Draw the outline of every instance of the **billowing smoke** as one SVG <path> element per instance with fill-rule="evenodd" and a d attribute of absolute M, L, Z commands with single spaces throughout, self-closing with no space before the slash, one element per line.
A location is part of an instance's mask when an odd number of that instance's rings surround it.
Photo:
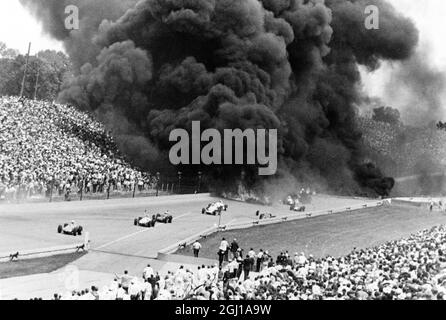
<path fill-rule="evenodd" d="M 200 120 L 202 128 L 232 129 L 260 128 L 279 129 L 279 171 L 274 181 L 291 176 L 302 182 L 310 182 L 343 192 L 368 191 L 385 195 L 392 186 L 392 181 L 384 179 L 380 171 L 364 159 L 360 141 L 361 135 L 355 122 L 356 110 L 361 98 L 357 87 L 360 79 L 358 65 L 364 65 L 370 70 L 377 69 L 381 60 L 402 60 L 410 57 L 418 41 L 418 34 L 411 21 L 401 16 L 386 2 L 379 0 L 260 0 L 143 0 L 134 5 L 132 1 L 74 1 L 81 5 L 82 31 L 67 33 L 59 30 L 64 1 L 21 0 L 41 18 L 50 33 L 65 42 L 69 54 L 79 65 L 84 62 L 76 77 L 65 84 L 59 98 L 82 109 L 95 111 L 119 135 L 142 136 L 147 148 L 160 151 L 151 161 L 162 162 L 171 145 L 168 140 L 171 130 L 177 128 L 191 129 L 191 121 Z M 182 170 L 204 171 L 214 178 L 215 186 L 234 187 L 242 175 L 245 184 L 252 188 L 267 185 L 268 181 L 260 179 L 254 167 L 218 166 L 201 168 L 182 168 Z M 380 8 L 380 30 L 365 29 L 365 7 L 372 3 Z M 119 125 L 120 119 L 125 119 L 126 126 Z M 125 7 L 129 9 L 116 20 Z"/>
<path fill-rule="evenodd" d="M 387 101 L 392 101 L 394 106 L 401 110 L 403 121 L 409 125 L 424 126 L 428 125 L 432 122 L 437 122 L 444 118 L 443 102 L 444 94 L 446 87 L 446 79 L 444 73 L 431 65 L 428 47 L 424 46 L 420 50 L 409 59 L 397 64 L 389 82 L 399 84 L 396 86 L 388 86 L 385 93 Z"/>
<path fill-rule="evenodd" d="M 100 23 L 105 19 L 110 19 L 114 20 L 120 17 L 131 7 L 136 4 L 138 0 L 19 0 L 21 4 L 27 8 L 42 21 L 44 30 L 56 39 L 64 41 L 65 49 L 70 56 L 74 65 L 78 69 L 84 64 L 88 62 L 93 61 L 100 52 L 102 48 L 94 44 L 93 39 L 97 33 Z M 70 5 L 75 5 L 79 10 L 79 30 L 68 30 L 65 26 L 66 17 L 65 8 Z"/>

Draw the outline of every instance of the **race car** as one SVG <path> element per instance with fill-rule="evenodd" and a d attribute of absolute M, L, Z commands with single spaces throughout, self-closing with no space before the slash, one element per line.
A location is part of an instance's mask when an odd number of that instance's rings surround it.
<path fill-rule="evenodd" d="M 207 207 L 202 209 L 202 214 L 212 215 L 216 216 L 217 215 L 221 215 L 222 211 L 227 211 L 228 207 L 228 205 L 226 205 L 222 202 L 224 201 L 218 201 L 208 205 Z"/>
<path fill-rule="evenodd" d="M 272 219 L 276 218 L 276 216 L 270 213 L 260 213 L 260 211 L 257 211 L 256 214 L 257 217 L 259 217 L 259 220 Z"/>
<path fill-rule="evenodd" d="M 155 227 L 157 220 L 157 216 L 155 216 L 155 215 L 151 217 L 149 215 L 145 215 L 147 216 L 135 218 L 134 221 L 134 225 L 137 226 L 144 227 L 148 228 Z"/>
<path fill-rule="evenodd" d="M 165 223 L 165 224 L 169 223 L 169 224 L 173 222 L 173 217 L 168 211 L 162 214 L 157 214 L 156 217 L 156 221 L 161 223 Z"/>
<path fill-rule="evenodd" d="M 296 200 L 290 207 L 290 211 L 301 212 L 305 212 L 306 208 L 300 201 Z"/>
<path fill-rule="evenodd" d="M 81 236 L 83 231 L 83 227 L 78 225 L 73 221 L 70 223 L 66 223 L 63 225 L 59 225 L 57 230 L 59 234 L 62 234 L 76 236 Z"/>

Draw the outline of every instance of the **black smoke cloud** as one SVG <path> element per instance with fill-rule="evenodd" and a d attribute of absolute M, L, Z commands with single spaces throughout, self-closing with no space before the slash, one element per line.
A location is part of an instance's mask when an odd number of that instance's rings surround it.
<path fill-rule="evenodd" d="M 43 25 L 44 30 L 53 37 L 64 42 L 65 49 L 70 56 L 74 65 L 78 69 L 87 62 L 93 61 L 100 52 L 102 48 L 96 45 L 93 40 L 98 31 L 99 24 L 105 19 L 110 19 L 114 20 L 120 17 L 132 6 L 136 4 L 138 0 L 19 0 L 22 5 L 39 18 Z M 70 5 L 75 5 L 79 10 L 79 30 L 67 30 L 65 26 L 65 18 L 66 20 L 65 8 Z"/>
<path fill-rule="evenodd" d="M 345 192 L 369 191 L 384 194 L 389 181 L 384 180 L 379 170 L 364 161 L 359 132 L 355 121 L 356 113 L 355 106 L 361 98 L 357 87 L 360 80 L 358 65 L 364 65 L 370 70 L 377 69 L 381 60 L 402 60 L 410 57 L 418 41 L 418 33 L 411 21 L 401 16 L 385 1 L 309 0 L 143 0 L 135 4 L 127 0 L 127 7 L 118 1 L 76 1 L 84 7 L 95 6 L 104 10 L 84 10 L 82 30 L 76 36 L 60 30 L 60 1 L 21 0 L 40 17 L 51 34 L 64 41 L 72 58 L 79 63 L 84 62 L 77 77 L 65 83 L 59 99 L 87 110 L 93 110 L 112 127 L 121 127 L 109 119 L 125 118 L 132 136 L 142 135 L 152 149 L 160 150 L 159 157 L 164 158 L 171 145 L 167 140 L 171 130 L 177 128 L 190 129 L 192 120 L 200 120 L 203 128 L 229 129 L 234 128 L 266 128 L 279 130 L 279 172 L 276 178 L 293 176 L 300 181 L 309 181 Z M 254 167 L 203 167 L 216 181 L 215 186 L 233 187 L 244 171 L 244 183 L 254 188 L 267 182 L 258 178 Z M 372 3 L 380 8 L 380 30 L 365 30 L 364 8 Z M 84 48 L 87 43 L 92 49 L 85 51 L 71 48 Z M 127 135 L 126 129 L 118 129 L 118 134 Z"/>

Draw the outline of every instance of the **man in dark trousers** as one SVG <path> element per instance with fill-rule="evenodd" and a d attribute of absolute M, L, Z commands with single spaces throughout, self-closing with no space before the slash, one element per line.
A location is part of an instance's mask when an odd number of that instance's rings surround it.
<path fill-rule="evenodd" d="M 263 263 L 263 256 L 264 254 L 262 249 L 261 249 L 257 256 L 256 265 L 256 271 L 257 273 L 260 272 L 262 261 Z"/>
<path fill-rule="evenodd" d="M 199 257 L 199 253 L 201 248 L 202 248 L 202 245 L 198 242 L 200 241 L 196 241 L 192 246 L 193 247 L 194 257 L 197 258 Z"/>
<path fill-rule="evenodd" d="M 236 239 L 234 239 L 231 244 L 230 246 L 230 250 L 233 256 L 232 257 L 233 259 L 236 258 L 237 251 L 239 248 L 239 246 Z"/>
<path fill-rule="evenodd" d="M 244 280 L 248 279 L 250 271 L 251 271 L 252 265 L 252 260 L 248 254 L 244 260 L 243 261 L 243 262 Z"/>
<path fill-rule="evenodd" d="M 221 268 L 223 264 L 225 255 L 225 252 L 224 251 L 220 249 L 218 252 L 219 262 L 219 267 Z"/>

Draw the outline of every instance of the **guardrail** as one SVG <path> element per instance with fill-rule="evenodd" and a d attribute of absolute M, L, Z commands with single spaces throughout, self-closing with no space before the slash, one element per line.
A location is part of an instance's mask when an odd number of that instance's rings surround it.
<path fill-rule="evenodd" d="M 38 258 L 52 256 L 57 254 L 81 252 L 88 251 L 88 247 L 83 243 L 78 243 L 78 244 L 62 246 L 53 247 L 41 249 L 26 250 L 9 252 L 7 253 L 0 253 L 0 262 L 4 262 L 17 260 Z"/>
<path fill-rule="evenodd" d="M 224 226 L 224 230 L 228 231 L 230 230 L 245 229 L 257 226 L 269 225 L 292 221 L 301 220 L 320 216 L 351 212 L 364 209 L 382 206 L 387 203 L 390 204 L 389 200 L 382 201 L 372 202 L 371 203 L 339 208 L 337 209 L 323 210 L 311 212 L 301 213 L 297 213 L 285 216 L 267 219 L 245 222 L 237 223 L 229 225 Z"/>
<path fill-rule="evenodd" d="M 163 249 L 158 252 L 158 259 L 164 259 L 166 255 L 171 254 L 194 243 L 196 241 L 207 237 L 218 231 L 225 231 L 241 229 L 245 229 L 258 226 L 275 224 L 320 216 L 336 214 L 355 211 L 370 208 L 379 207 L 387 204 L 391 204 L 391 199 L 373 202 L 365 204 L 339 208 L 340 209 L 323 210 L 298 214 L 297 213 L 290 215 L 269 219 L 238 223 L 216 227 L 212 227 L 176 243 L 168 247 Z"/>
<path fill-rule="evenodd" d="M 159 251 L 158 253 L 158 257 L 161 255 L 165 255 L 173 253 L 180 249 L 192 244 L 196 241 L 207 237 L 222 229 L 223 228 L 213 227 L 205 230 L 201 232 L 189 237 L 170 246 Z"/>

